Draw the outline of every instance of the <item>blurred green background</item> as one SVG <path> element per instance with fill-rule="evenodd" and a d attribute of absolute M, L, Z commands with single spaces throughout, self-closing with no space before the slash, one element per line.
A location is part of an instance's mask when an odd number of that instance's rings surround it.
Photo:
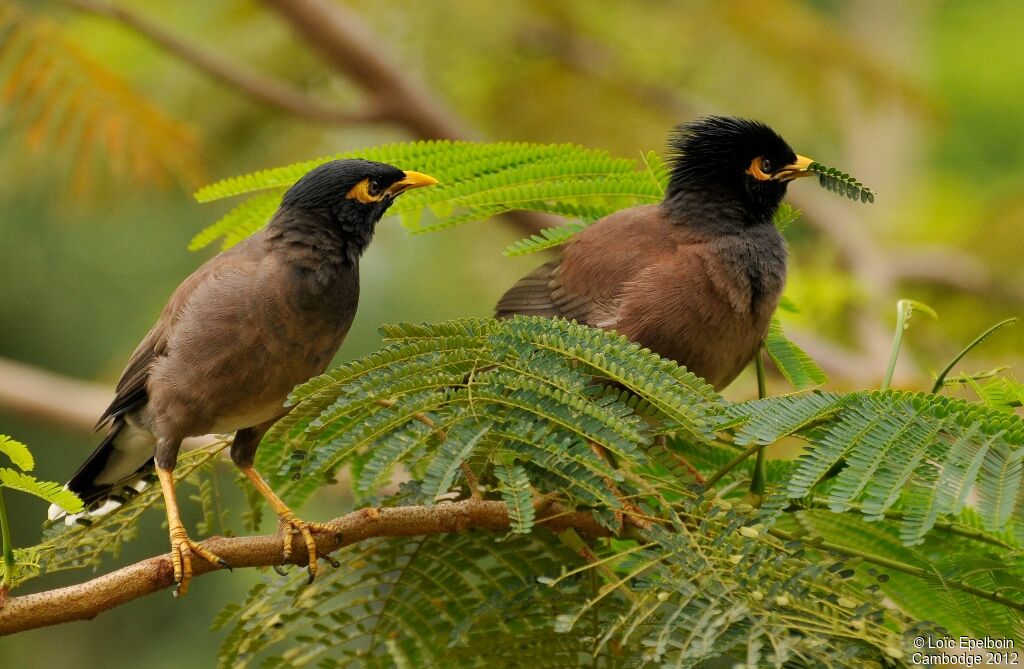
<path fill-rule="evenodd" d="M 792 186 L 790 201 L 806 215 L 786 232 L 793 252 L 788 293 L 802 310 L 786 318 L 787 328 L 831 373 L 830 388 L 876 387 L 885 367 L 898 297 L 916 298 L 937 308 L 940 322 L 914 321 L 895 385 L 917 389 L 976 333 L 994 321 L 1023 312 L 1024 61 L 1018 56 L 1024 6 L 1019 0 L 974 2 L 782 0 L 767 2 L 554 0 L 495 3 L 455 0 L 408 3 L 314 1 L 344 15 L 379 57 L 432 99 L 441 113 L 472 138 L 577 143 L 629 156 L 661 147 L 671 126 L 710 112 L 759 118 L 776 128 L 799 152 L 851 173 L 879 194 L 874 206 L 854 204 L 803 181 Z M 231 204 L 196 205 L 190 193 L 213 179 L 357 148 L 423 136 L 404 122 L 317 122 L 267 105 L 149 41 L 95 0 L 1 1 L 0 9 L 0 357 L 109 388 L 174 287 L 210 254 L 188 252 L 187 241 Z M 498 219 L 431 235 L 411 237 L 392 219 L 383 223 L 364 261 L 360 312 L 338 359 L 350 359 L 376 349 L 379 323 L 487 315 L 504 288 L 543 259 L 502 257 L 501 250 L 520 234 Z M 116 609 L 96 619 L 0 640 L 4 667 L 169 667 L 214 665 L 219 637 L 208 630 L 215 613 L 264 575 L 249 570 L 200 579 L 183 602 L 163 593 Z M 118 4 L 190 43 L 294 87 L 299 105 L 311 100 L 333 109 L 360 110 L 368 96 L 365 81 L 321 57 L 281 7 L 287 2 L 123 0 Z M 44 479 L 65 480 L 97 441 L 77 421 L 33 417 L 0 401 L 0 431 L 31 445 Z M 1021 365 L 1020 328 L 1004 332 L 969 359 L 966 370 Z M 15 544 L 36 543 L 44 507 L 12 494 Z M 160 517 L 151 513 L 137 542 L 107 568 L 167 550 Z M 342 492 L 324 495 L 304 514 L 313 520 L 338 515 L 345 502 Z M 83 580 L 88 574 L 73 573 L 27 583 L 25 592 Z M 746 375 L 726 392 L 732 398 L 748 397 L 756 391 Z M 16 379 L 0 377 L 0 385 L 16 395 Z M 772 379 L 773 391 L 786 392 L 783 381 Z"/>

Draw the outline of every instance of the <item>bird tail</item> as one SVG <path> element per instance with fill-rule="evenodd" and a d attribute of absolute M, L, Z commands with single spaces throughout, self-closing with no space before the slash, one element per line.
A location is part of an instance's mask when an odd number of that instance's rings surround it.
<path fill-rule="evenodd" d="M 153 465 L 153 449 L 156 439 L 146 430 L 127 423 L 124 417 L 117 417 L 106 436 L 64 487 L 74 492 L 83 500 L 86 511 L 76 514 L 68 514 L 54 504 L 49 508 L 48 517 L 51 521 L 62 519 L 69 525 L 74 524 L 78 519 L 103 515 L 118 507 L 149 484 Z"/>

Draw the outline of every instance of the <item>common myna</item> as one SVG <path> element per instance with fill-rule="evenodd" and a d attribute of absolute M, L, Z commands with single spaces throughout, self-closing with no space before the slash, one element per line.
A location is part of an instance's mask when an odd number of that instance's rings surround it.
<path fill-rule="evenodd" d="M 111 507 L 111 498 L 134 486 L 155 467 L 165 499 L 177 595 L 186 593 L 192 571 L 191 554 L 224 565 L 222 560 L 189 537 L 180 519 L 173 482 L 173 471 L 182 440 L 190 436 L 235 431 L 230 457 L 272 506 L 280 518 L 285 558 L 291 553 L 291 533 L 300 533 L 308 549 L 310 578 L 315 574 L 317 556 L 311 531 L 335 531 L 330 526 L 299 520 L 252 467 L 257 446 L 267 429 L 287 411 L 282 404 L 294 386 L 325 370 L 353 322 L 359 295 L 359 258 L 372 239 L 376 224 L 401 192 L 438 183 L 430 176 L 363 159 L 326 162 L 305 175 L 284 195 L 279 208 L 264 229 L 206 262 L 175 290 L 156 324 L 135 350 L 117 385 L 115 398 L 96 426 L 110 426 L 107 436 L 66 485 L 95 512 Z M 59 509 L 51 508 L 51 517 L 59 517 Z"/>
<path fill-rule="evenodd" d="M 602 218 L 575 236 L 557 259 L 538 267 L 505 293 L 495 308 L 499 319 L 518 314 L 568 318 L 595 327 L 612 330 L 686 367 L 719 389 L 729 384 L 754 357 L 763 339 L 785 284 L 787 252 L 784 239 L 771 222 L 791 180 L 807 175 L 811 160 L 797 155 L 775 131 L 760 122 L 728 117 L 708 117 L 677 127 L 669 142 L 671 174 L 662 204 L 632 207 Z"/>

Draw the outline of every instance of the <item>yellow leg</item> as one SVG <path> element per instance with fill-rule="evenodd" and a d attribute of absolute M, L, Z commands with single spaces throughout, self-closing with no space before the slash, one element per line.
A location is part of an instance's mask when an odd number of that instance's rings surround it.
<path fill-rule="evenodd" d="M 339 535 L 338 528 L 329 524 L 304 521 L 298 519 L 288 506 L 278 497 L 258 472 L 253 467 L 240 467 L 240 469 L 272 507 L 279 517 L 280 528 L 283 536 L 283 557 L 286 562 L 292 553 L 292 535 L 300 534 L 307 548 L 308 560 L 309 583 L 313 580 L 317 572 L 317 562 L 318 554 L 315 542 L 312 535 L 313 532 L 322 532 Z"/>
<path fill-rule="evenodd" d="M 172 471 L 157 467 L 156 471 L 160 481 L 166 508 L 169 530 L 172 561 L 176 586 L 174 593 L 175 597 L 185 596 L 193 573 L 191 558 L 193 552 L 212 564 L 230 568 L 228 563 L 198 543 L 189 538 L 181 521 L 175 491 Z"/>

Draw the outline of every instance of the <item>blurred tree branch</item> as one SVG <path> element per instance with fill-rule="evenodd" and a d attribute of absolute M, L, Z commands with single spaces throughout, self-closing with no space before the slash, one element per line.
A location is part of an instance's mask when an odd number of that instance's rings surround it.
<path fill-rule="evenodd" d="M 0 409 L 34 420 L 76 431 L 91 432 L 94 428 L 96 421 L 113 397 L 113 390 L 102 385 L 83 381 L 0 357 Z M 182 445 L 187 450 L 212 443 L 217 440 L 211 436 L 188 438 Z"/>
<path fill-rule="evenodd" d="M 86 382 L 60 375 L 22 363 L 0 358 L 0 407 L 27 418 L 41 421 L 78 431 L 91 431 L 96 421 L 113 396 L 112 390 L 101 385 Z"/>
<path fill-rule="evenodd" d="M 85 12 L 114 20 L 143 36 L 173 55 L 225 84 L 267 105 L 302 119 L 331 124 L 349 124 L 381 120 L 380 111 L 371 107 L 358 111 L 346 110 L 329 106 L 307 95 L 296 87 L 258 72 L 241 63 L 233 62 L 211 49 L 176 34 L 157 22 L 135 11 L 96 0 L 62 0 L 68 5 Z"/>
<path fill-rule="evenodd" d="M 317 51 L 325 63 L 360 86 L 369 95 L 370 107 L 380 109 L 383 117 L 406 126 L 414 135 L 422 139 L 475 139 L 477 134 L 451 110 L 445 108 L 432 96 L 417 86 L 410 77 L 384 55 L 387 51 L 355 13 L 339 4 L 321 0 L 264 0 L 266 4 L 288 21 L 305 43 Z"/>
<path fill-rule="evenodd" d="M 52 625 L 93 618 L 105 611 L 174 585 L 173 570 L 169 554 L 142 561 L 83 583 L 59 589 L 0 600 L 0 636 Z M 337 527 L 341 537 L 319 533 L 315 537 L 319 555 L 327 555 L 340 548 L 372 538 L 453 533 L 476 529 L 495 531 L 507 530 L 510 525 L 506 504 L 501 501 L 489 501 L 473 497 L 462 501 L 431 506 L 368 508 L 353 512 L 329 522 Z M 207 539 L 203 545 L 236 567 L 264 567 L 282 564 L 281 538 L 277 534 L 252 537 Z M 545 498 L 535 503 L 539 516 L 537 523 L 556 533 L 571 528 L 592 536 L 611 536 L 589 513 L 568 511 Z M 297 565 L 307 565 L 308 559 L 304 542 L 293 537 L 293 549 L 288 562 Z M 197 558 L 193 563 L 193 576 L 199 576 L 222 568 Z"/>

